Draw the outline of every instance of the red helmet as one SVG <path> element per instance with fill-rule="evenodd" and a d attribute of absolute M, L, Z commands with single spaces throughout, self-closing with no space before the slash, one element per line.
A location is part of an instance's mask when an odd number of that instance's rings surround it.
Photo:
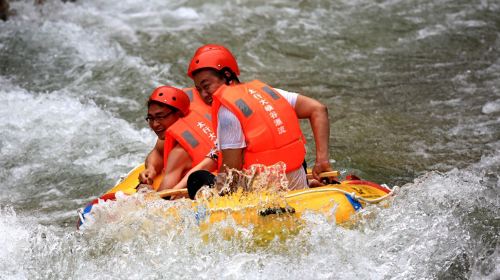
<path fill-rule="evenodd" d="M 198 69 L 207 68 L 212 68 L 218 70 L 220 70 L 226 67 L 230 69 L 238 76 L 240 73 L 236 60 L 230 51 L 226 48 L 220 45 L 212 44 L 207 44 L 197 49 L 189 65 L 187 73 L 189 77 L 193 78 L 192 73 Z"/>
<path fill-rule="evenodd" d="M 179 89 L 169 86 L 160 86 L 154 90 L 149 98 L 149 101 L 155 101 L 164 104 L 168 105 L 177 109 L 181 112 L 183 116 L 187 115 L 189 111 L 190 102 L 189 98 L 185 92 Z"/>

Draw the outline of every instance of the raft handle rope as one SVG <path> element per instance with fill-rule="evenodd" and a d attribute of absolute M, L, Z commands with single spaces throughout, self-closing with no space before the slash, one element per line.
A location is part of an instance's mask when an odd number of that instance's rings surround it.
<path fill-rule="evenodd" d="M 309 189 L 309 190 L 294 194 L 287 195 L 284 197 L 285 199 L 312 193 L 329 192 L 339 192 L 344 194 L 356 200 L 360 200 L 366 203 L 371 204 L 375 204 L 393 195 L 397 192 L 399 188 L 398 186 L 394 186 L 390 191 L 390 192 L 383 196 L 375 199 L 367 199 L 360 196 L 357 196 L 354 192 L 350 193 L 346 191 L 336 188 Z M 258 207 L 255 205 L 247 205 L 237 208 L 233 207 L 229 207 L 213 208 L 209 209 L 210 213 L 215 212 L 237 211 L 241 211 Z"/>
<path fill-rule="evenodd" d="M 356 195 L 355 192 L 350 193 L 344 190 L 343 190 L 336 188 L 311 189 L 306 191 L 294 194 L 286 195 L 285 198 L 290 198 L 302 195 L 319 192 L 329 192 L 334 191 L 342 193 L 347 195 L 356 200 L 359 200 L 369 204 L 375 204 L 385 199 L 390 196 L 392 196 L 399 187 L 397 186 L 396 186 L 392 189 L 390 189 L 390 192 L 383 196 L 375 199 L 368 199 L 364 198 L 361 196 Z"/>
<path fill-rule="evenodd" d="M 259 211 L 259 215 L 262 216 L 266 216 L 274 214 L 280 215 L 283 214 L 292 214 L 296 212 L 294 208 L 289 206 L 285 206 L 287 207 L 272 207 L 264 209 Z"/>

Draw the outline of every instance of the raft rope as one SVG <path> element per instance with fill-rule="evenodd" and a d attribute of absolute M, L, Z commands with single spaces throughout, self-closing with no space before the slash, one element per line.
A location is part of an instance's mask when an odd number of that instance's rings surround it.
<path fill-rule="evenodd" d="M 358 195 L 354 192 L 350 193 L 344 190 L 336 188 L 311 189 L 297 193 L 284 196 L 285 199 L 308 194 L 312 193 L 331 192 L 339 192 L 345 194 L 353 199 L 362 201 L 369 204 L 374 204 L 378 203 L 395 194 L 399 188 L 398 186 L 394 186 L 391 190 L 390 188 L 388 193 L 385 195 L 375 199 L 368 199 Z M 249 204 L 249 205 L 237 207 L 230 207 L 212 208 L 208 210 L 211 212 L 239 211 L 240 211 L 258 207 L 255 205 Z"/>
<path fill-rule="evenodd" d="M 397 186 L 396 186 L 392 189 L 388 189 L 391 191 L 385 195 L 375 199 L 368 199 L 361 196 L 357 196 L 355 192 L 350 193 L 344 190 L 336 188 L 332 188 L 312 189 L 294 194 L 286 195 L 285 198 L 290 198 L 298 196 L 312 193 L 329 192 L 334 191 L 342 193 L 347 195 L 356 200 L 359 200 L 369 204 L 375 204 L 385 199 L 390 196 L 392 196 L 399 187 Z"/>

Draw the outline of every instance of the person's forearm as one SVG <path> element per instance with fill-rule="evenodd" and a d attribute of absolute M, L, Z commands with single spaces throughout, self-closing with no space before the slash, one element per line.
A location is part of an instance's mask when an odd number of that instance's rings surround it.
<path fill-rule="evenodd" d="M 162 191 L 164 190 L 171 189 L 175 186 L 176 182 L 179 182 L 181 178 L 181 172 L 180 174 L 181 169 L 179 168 L 175 168 L 177 169 L 170 170 L 166 170 L 166 171 L 168 175 L 164 176 L 159 188 L 158 187 L 158 191 Z"/>
<path fill-rule="evenodd" d="M 222 155 L 223 164 L 219 170 L 219 172 L 225 173 L 226 172 L 226 168 L 233 168 L 239 170 L 241 170 L 243 166 L 243 149 L 239 148 L 241 149 L 225 149 L 221 151 Z"/>
<path fill-rule="evenodd" d="M 155 149 L 148 154 L 148 155 L 145 161 L 145 165 L 146 169 L 153 168 L 151 169 L 155 170 L 156 174 L 160 174 L 160 173 L 163 168 L 163 157 L 157 153 Z"/>
<path fill-rule="evenodd" d="M 318 163 L 329 162 L 329 143 L 330 129 L 327 106 L 322 105 L 311 114 L 310 121 L 314 137 L 316 149 L 316 162 Z"/>
<path fill-rule="evenodd" d="M 194 172 L 200 170 L 205 170 L 212 171 L 216 169 L 217 167 L 217 162 L 212 159 L 208 158 L 203 159 L 199 164 L 194 167 L 186 174 L 185 173 L 184 177 L 172 188 L 175 189 L 187 188 L 187 183 L 189 175 L 190 175 Z"/>

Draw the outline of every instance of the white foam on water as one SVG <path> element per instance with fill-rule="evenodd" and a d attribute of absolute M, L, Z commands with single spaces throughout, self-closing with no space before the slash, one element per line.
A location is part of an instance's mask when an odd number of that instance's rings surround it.
<path fill-rule="evenodd" d="M 75 279 L 88 279 L 88 277 L 141 279 L 158 277 L 176 279 L 194 278 L 211 279 L 247 279 L 252 278 L 295 279 L 350 279 L 354 278 L 387 279 L 434 279 L 444 275 L 463 275 L 463 269 L 473 279 L 492 277 L 497 272 L 498 249 L 491 251 L 484 244 L 493 244 L 498 237 L 492 217 L 498 216 L 500 205 L 498 190 L 500 177 L 492 171 L 498 170 L 500 154 L 493 154 L 465 169 L 455 169 L 445 173 L 431 172 L 402 187 L 397 193 L 389 207 L 369 206 L 360 213 L 362 220 L 352 229 L 340 227 L 325 217 L 311 213 L 305 214 L 306 227 L 298 234 L 292 234 L 284 241 L 276 240 L 263 247 L 253 245 L 251 232 L 228 219 L 212 228 L 209 243 L 201 238 L 194 211 L 184 207 L 184 202 L 155 201 L 148 204 L 140 196 L 125 197 L 96 206 L 95 222 L 81 232 L 67 234 L 44 227 L 36 226 L 23 233 L 29 235 L 29 257 L 20 254 L 17 261 L 27 262 L 16 273 L 29 276 L 36 274 L 49 278 L 59 278 L 71 275 Z M 242 233 L 241 238 L 229 240 L 220 237 L 222 228 L 229 226 Z M 171 207 L 183 209 L 176 218 L 166 215 Z M 6 234 L 25 230 L 19 225 L 14 223 Z M 2 213 L 1 217 L 5 220 L 6 213 Z"/>
<path fill-rule="evenodd" d="M 491 114 L 495 113 L 500 112 L 500 99 L 494 101 L 490 101 L 483 105 L 482 109 L 482 113 L 485 114 Z"/>
<path fill-rule="evenodd" d="M 76 99 L 64 90 L 47 94 L 36 94 L 10 84 L 8 80 L 0 79 L 2 86 L 0 93 L 0 114 L 4 117 L 0 125 L 0 148 L 2 168 L 0 175 L 3 181 L 1 199 L 8 201 L 24 200 L 23 197 L 42 196 L 50 200 L 54 199 L 60 202 L 70 191 L 75 191 L 74 186 L 67 185 L 74 176 L 68 174 L 77 173 L 81 176 L 101 174 L 110 179 L 116 180 L 117 176 L 141 161 L 148 148 L 152 146 L 155 136 L 146 128 L 138 130 L 125 121 L 117 118 L 97 106 L 90 100 Z"/>
<path fill-rule="evenodd" d="M 55 46 L 74 49 L 77 52 L 71 54 L 76 56 L 87 63 L 115 60 L 124 55 L 124 50 L 117 44 L 112 42 L 108 39 L 109 34 L 101 33 L 94 29 L 88 29 L 78 24 L 59 21 L 45 21 L 37 34 L 41 40 L 43 36 L 49 36 L 54 39 L 51 43 Z"/>
<path fill-rule="evenodd" d="M 416 37 L 417 40 L 421 40 L 429 37 L 438 35 L 446 31 L 448 29 L 444 26 L 439 24 L 431 27 L 426 27 L 418 31 Z"/>
<path fill-rule="evenodd" d="M 0 270 L 12 279 L 74 279 L 103 278 L 156 279 L 160 278 L 249 279 L 333 279 L 337 278 L 404 279 L 434 279 L 445 274 L 480 279 L 498 276 L 499 251 L 491 242 L 498 239 L 498 229 L 494 223 L 498 216 L 498 177 L 499 155 L 485 153 L 479 162 L 468 167 L 441 173 L 429 172 L 403 187 L 388 208 L 368 207 L 362 214 L 365 218 L 356 228 L 349 229 L 338 226 L 322 216 L 307 214 L 307 228 L 283 242 L 276 241 L 267 247 L 252 247 L 250 230 L 236 226 L 232 220 L 223 221 L 243 234 L 241 240 L 225 240 L 217 235 L 223 227 L 213 229 L 212 242 L 204 242 L 200 236 L 194 213 L 187 210 L 181 214 L 182 222 L 164 216 L 163 211 L 170 206 L 168 202 L 149 208 L 131 201 L 110 205 L 91 230 L 77 233 L 68 227 L 58 227 L 53 220 L 71 217 L 74 209 L 88 203 L 88 195 L 73 195 L 69 205 L 64 199 L 70 191 L 78 192 L 70 178 L 82 178 L 79 188 L 101 186 L 89 194 L 98 196 L 105 187 L 96 178 L 115 179 L 142 159 L 156 137 L 146 128 L 139 129 L 113 113 L 116 108 L 95 105 L 92 100 L 96 95 L 124 110 L 139 110 L 139 98 L 113 95 L 113 89 L 120 86 L 128 77 L 140 75 L 140 82 L 148 83 L 168 79 L 171 64 L 167 62 L 150 65 L 134 49 L 135 45 L 180 31 L 188 35 L 175 43 L 193 49 L 205 40 L 220 40 L 236 45 L 230 38 L 211 33 L 202 37 L 209 28 L 226 31 L 213 23 L 227 23 L 238 17 L 236 35 L 256 35 L 238 48 L 249 51 L 248 57 L 258 66 L 270 64 L 263 52 L 288 47 L 295 55 L 308 47 L 303 38 L 321 39 L 310 35 L 315 31 L 346 49 L 342 42 L 360 38 L 348 32 L 356 25 L 341 22 L 360 9 L 368 11 L 375 5 L 364 1 L 343 1 L 340 6 L 318 3 L 331 9 L 318 9 L 307 18 L 307 2 L 304 8 L 280 8 L 286 1 L 272 1 L 272 8 L 261 4 L 255 13 L 252 4 L 241 14 L 234 14 L 234 5 L 218 3 L 187 4 L 183 1 L 149 1 L 147 5 L 138 1 L 80 1 L 64 4 L 60 1 L 47 1 L 43 7 L 35 7 L 31 1 L 12 1 L 19 16 L 1 24 L 3 38 L 13 36 L 40 51 L 28 58 L 38 64 L 51 64 L 47 68 L 68 67 L 58 75 L 80 75 L 71 84 L 46 93 L 12 84 L 7 78 L 0 78 L 0 150 L 1 202 L 15 206 L 25 203 L 26 209 L 0 211 L 0 247 L 9 253 L 0 252 Z M 380 3 L 387 15 L 395 13 L 418 27 L 417 31 L 404 33 L 413 26 L 401 26 L 402 40 L 407 43 L 439 36 L 463 27 L 478 28 L 483 26 L 482 20 L 468 20 L 468 13 L 451 14 L 444 23 L 430 21 L 421 15 L 435 7 L 430 3 L 411 10 L 403 9 L 405 2 L 396 0 Z M 499 79 L 492 79 L 482 84 L 490 87 L 493 97 L 479 107 L 480 120 L 459 121 L 455 128 L 444 131 L 457 139 L 464 135 L 489 136 L 495 133 Z M 463 72 L 452 81 L 463 96 L 474 96 L 481 88 L 472 77 L 498 73 L 499 61 L 481 72 Z M 434 147 L 418 141 L 412 151 L 425 160 L 442 150 L 455 151 L 457 141 L 438 142 Z M 315 23 L 328 15 L 340 22 L 327 33 Z M 459 106 L 466 98 L 450 96 L 446 101 L 432 101 L 431 105 Z M 277 27 L 301 32 L 275 43 L 272 35 L 287 34 Z M 326 45 L 314 47 L 329 53 L 333 62 L 339 54 Z M 363 59 L 363 53 L 356 49 L 345 53 L 349 59 Z M 252 26 L 256 19 L 268 18 L 274 26 Z M 481 0 L 482 9 L 496 11 L 498 4 Z M 389 53 L 394 50 L 390 44 L 376 47 L 378 53 Z M 352 75 L 359 73 L 340 65 L 338 69 Z M 259 50 L 263 45 L 276 43 L 276 49 Z M 105 75 L 96 87 L 92 75 Z M 51 82 L 50 72 L 41 67 L 47 76 L 41 83 Z M 51 65 L 62 57 L 66 59 L 63 65 Z M 488 143 L 492 150 L 500 150 L 498 143 Z M 287 13 L 299 17 L 296 21 L 286 18 Z M 449 65 L 444 61 L 435 65 L 441 67 Z M 304 42 L 296 49 L 288 46 Z M 452 162 L 442 169 L 449 171 Z M 1 42 L 2 48 L 10 44 Z"/>
<path fill-rule="evenodd" d="M 463 104 L 463 102 L 461 98 L 452 98 L 454 99 L 446 100 L 432 100 L 430 101 L 430 105 L 434 105 L 432 106 L 439 105 L 444 105 L 454 107 L 459 106 Z"/>
<path fill-rule="evenodd" d="M 27 274 L 22 269 L 20 265 L 24 262 L 25 254 L 29 249 L 29 244 L 27 241 L 30 233 L 27 229 L 23 227 L 22 223 L 18 218 L 12 207 L 0 207 L 0 271 L 2 271 L 2 278 L 7 277 L 9 279 L 27 279 Z"/>
<path fill-rule="evenodd" d="M 107 77 L 107 88 L 96 76 L 106 76 L 110 70 L 118 73 L 122 76 L 130 75 L 144 77 L 140 82 L 151 87 L 157 84 L 170 82 L 163 77 L 170 67 L 171 63 L 160 63 L 153 65 L 147 65 L 143 58 L 130 51 L 130 46 L 141 43 L 137 34 L 147 34 L 152 38 L 162 35 L 167 35 L 174 30 L 188 29 L 200 23 L 194 19 L 196 13 L 192 8 L 184 7 L 179 7 L 174 3 L 155 3 L 159 6 L 131 3 L 113 2 L 109 3 L 89 2 L 80 2 L 63 4 L 57 1 L 50 1 L 36 8 L 31 2 L 15 2 L 14 7 L 20 16 L 11 18 L 7 23 L 7 31 L 22 39 L 23 45 L 19 52 L 35 65 L 37 70 L 45 67 L 55 72 L 47 71 L 45 81 L 55 78 L 50 76 L 54 74 L 67 76 L 73 82 L 67 85 L 71 92 L 76 92 L 80 94 L 90 94 L 89 88 L 94 88 L 94 93 L 99 96 L 111 95 L 122 86 L 124 77 Z M 212 16 L 216 17 L 216 13 L 207 13 L 206 16 Z M 147 22 L 151 19 L 155 21 L 148 26 Z M 163 25 L 167 20 L 167 26 L 156 28 Z M 10 38 L 9 33 L 5 33 L 5 37 Z M 137 19 L 134 14 L 142 15 Z M 61 73 L 62 68 L 66 68 L 65 72 Z M 32 53 L 37 50 L 37 54 Z"/>

